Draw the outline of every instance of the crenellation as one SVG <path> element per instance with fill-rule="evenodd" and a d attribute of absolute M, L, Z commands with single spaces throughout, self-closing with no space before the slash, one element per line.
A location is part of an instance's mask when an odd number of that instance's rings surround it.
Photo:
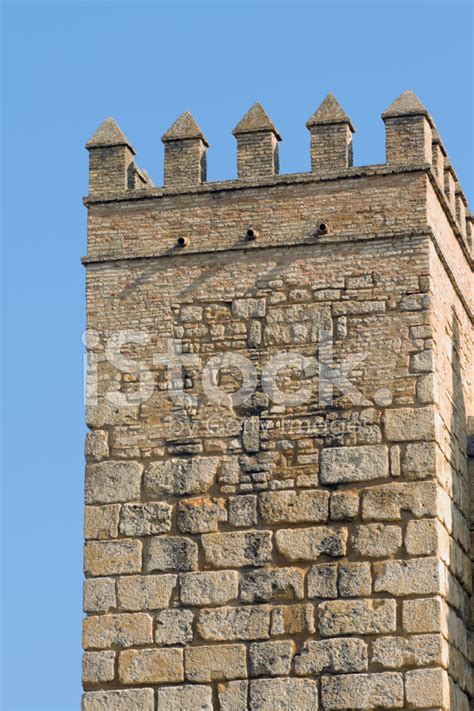
<path fill-rule="evenodd" d="M 278 176 L 278 131 L 261 106 L 255 104 L 236 127 L 238 179 L 204 183 L 207 142 L 190 113 L 183 114 L 164 135 L 165 186 L 156 188 L 135 164 L 133 149 L 115 123 L 105 122 L 88 144 L 91 158 L 87 270 L 88 353 L 90 390 L 86 444 L 83 711 L 126 711 L 316 709 L 330 711 L 402 708 L 467 711 L 472 700 L 472 493 L 473 342 L 472 217 L 433 121 L 412 91 L 403 93 L 386 112 L 387 164 L 376 166 L 351 166 L 352 123 L 331 94 L 310 119 L 311 172 Z"/>

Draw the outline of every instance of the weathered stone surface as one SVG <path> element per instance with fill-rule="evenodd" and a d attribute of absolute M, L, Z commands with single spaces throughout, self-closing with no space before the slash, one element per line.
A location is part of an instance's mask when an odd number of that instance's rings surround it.
<path fill-rule="evenodd" d="M 160 571 L 179 571 L 185 572 L 197 569 L 198 559 L 198 549 L 196 543 L 190 539 L 180 536 L 161 536 L 150 539 L 146 550 L 145 559 L 145 568 L 147 572 Z"/>
<path fill-rule="evenodd" d="M 290 709 L 307 709 L 313 711 L 317 711 L 318 701 L 317 682 L 309 679 L 277 678 L 272 679 L 259 679 L 250 681 L 250 708 L 254 711 L 290 711 Z"/>
<path fill-rule="evenodd" d="M 442 636 L 434 634 L 425 634 L 406 637 L 397 636 L 391 637 L 383 637 L 375 640 L 372 649 L 372 661 L 388 669 L 400 669 L 406 666 L 429 666 L 442 665 L 447 662 L 447 649 L 445 650 Z"/>
<path fill-rule="evenodd" d="M 171 514 L 172 508 L 169 504 L 163 503 L 149 503 L 147 504 L 127 504 L 122 507 L 120 519 L 120 532 L 126 536 L 143 536 L 167 532 L 171 527 Z"/>
<path fill-rule="evenodd" d="M 226 607 L 211 609 L 203 609 L 198 613 L 197 624 L 197 630 L 202 639 L 207 640 L 220 641 L 243 640 L 264 639 L 269 637 L 270 619 L 271 608 L 267 605 L 263 606 Z"/>
<path fill-rule="evenodd" d="M 214 457 L 194 457 L 189 459 L 177 458 L 150 464 L 147 468 L 144 475 L 144 492 L 150 497 L 157 497 L 165 495 L 201 494 L 207 492 L 214 483 L 216 478 L 219 460 Z"/>
<path fill-rule="evenodd" d="M 151 689 L 126 689 L 122 690 L 94 691 L 84 693 L 82 701 L 82 711 L 154 711 L 154 691 Z"/>
<path fill-rule="evenodd" d="M 372 589 L 372 583 L 371 568 L 369 563 L 360 562 L 362 563 L 340 563 L 338 573 L 338 586 L 340 597 L 362 597 L 370 596 Z"/>
<path fill-rule="evenodd" d="M 438 487 L 433 482 L 420 482 L 416 483 L 395 483 L 371 488 L 363 491 L 362 496 L 362 519 L 367 520 L 395 521 L 400 520 L 402 511 L 409 511 L 417 518 L 425 516 L 436 516 L 438 512 Z"/>
<path fill-rule="evenodd" d="M 390 557 L 395 555 L 402 545 L 402 531 L 399 526 L 389 525 L 378 523 L 360 525 L 355 527 L 351 536 L 351 546 L 356 553 L 363 557 L 375 558 Z"/>
<path fill-rule="evenodd" d="M 374 592 L 387 592 L 396 596 L 404 596 L 413 594 L 426 595 L 440 593 L 442 588 L 442 564 L 437 558 L 421 558 L 409 560 L 397 560 L 375 563 L 373 567 L 374 577 Z"/>
<path fill-rule="evenodd" d="M 197 497 L 184 499 L 179 502 L 177 516 L 178 527 L 181 532 L 194 534 L 218 531 L 219 523 L 227 520 L 227 512 L 224 499 L 203 497 Z"/>
<path fill-rule="evenodd" d="M 344 520 L 352 520 L 357 516 L 359 508 L 359 493 L 356 491 L 344 490 L 331 493 L 330 506 L 330 518 L 335 521 Z"/>
<path fill-rule="evenodd" d="M 107 458 L 109 454 L 108 436 L 108 432 L 103 430 L 96 430 L 94 431 L 90 431 L 86 434 L 85 449 L 85 456 L 97 461 Z"/>
<path fill-rule="evenodd" d="M 243 678 L 247 677 L 246 647 L 242 644 L 232 644 L 234 645 L 200 646 L 189 647 L 185 652 L 185 671 L 186 679 L 192 682 L 211 682 Z"/>
<path fill-rule="evenodd" d="M 242 601 L 251 603 L 268 602 L 272 600 L 299 600 L 304 598 L 304 571 L 298 568 L 290 568 L 281 568 L 258 570 L 248 573 L 242 578 L 240 596 Z"/>
<path fill-rule="evenodd" d="M 278 552 L 290 561 L 313 561 L 323 554 L 334 557 L 340 557 L 346 554 L 347 533 L 347 529 L 343 528 L 330 528 L 322 526 L 317 527 L 298 529 L 284 529 L 278 530 L 275 534 L 275 541 Z"/>
<path fill-rule="evenodd" d="M 437 468 L 441 466 L 438 461 L 437 446 L 434 442 L 413 442 L 406 445 L 406 449 L 401 461 L 401 471 L 404 476 L 409 479 L 423 479 L 436 476 Z"/>
<path fill-rule="evenodd" d="M 435 669 L 427 669 L 408 671 L 406 674 L 406 697 L 410 708 L 433 707 L 447 709 L 449 708 L 449 682 L 447 672 L 442 669 L 437 668 Z"/>
<path fill-rule="evenodd" d="M 185 573 L 180 576 L 180 598 L 182 603 L 186 605 L 197 606 L 202 606 L 223 605 L 232 600 L 238 597 L 239 578 L 236 571 L 207 571 L 192 573 Z"/>
<path fill-rule="evenodd" d="M 115 670 L 114 666 L 115 660 L 115 651 L 101 651 L 99 652 L 85 652 L 83 656 L 82 665 L 82 680 L 85 685 L 106 683 L 114 680 L 115 674 Z"/>
<path fill-rule="evenodd" d="M 434 440 L 436 435 L 435 428 L 435 412 L 432 406 L 428 406 L 421 408 L 408 408 L 390 409 L 385 412 L 384 419 L 385 432 L 388 440 L 393 441 L 428 440 Z"/>
<path fill-rule="evenodd" d="M 292 641 L 287 640 L 283 641 L 260 642 L 251 644 L 249 650 L 249 671 L 251 676 L 284 676 L 289 674 L 295 646 Z"/>
<path fill-rule="evenodd" d="M 367 710 L 382 708 L 403 708 L 404 698 L 403 678 L 400 673 L 384 672 L 375 674 L 350 674 L 338 676 L 323 676 L 321 682 L 323 708 L 330 710 Z"/>
<path fill-rule="evenodd" d="M 184 677 L 183 666 L 183 651 L 179 649 L 141 649 L 139 650 L 127 650 L 119 653 L 119 661 L 118 672 L 121 683 L 126 684 L 150 684 L 182 681 Z"/>
<path fill-rule="evenodd" d="M 311 567 L 307 574 L 308 588 L 308 596 L 311 598 L 337 598 L 337 564 L 329 563 L 323 563 L 318 565 Z"/>
<path fill-rule="evenodd" d="M 108 614 L 89 617 L 83 621 L 83 641 L 85 649 L 106 649 L 114 646 L 127 647 L 152 643 L 153 639 L 152 630 L 152 617 L 144 613 L 136 613 L 132 614 Z"/>
<path fill-rule="evenodd" d="M 410 633 L 419 633 L 440 632 L 446 629 L 447 624 L 445 606 L 444 602 L 438 597 L 433 598 L 417 599 L 403 601 L 402 612 L 403 631 Z"/>
<path fill-rule="evenodd" d="M 117 540 L 113 541 L 88 541 L 85 546 L 84 559 L 84 567 L 87 575 L 96 576 L 104 576 L 109 575 L 140 572 L 142 563 L 142 545 L 140 541 L 136 540 Z"/>
<path fill-rule="evenodd" d="M 115 504 L 100 506 L 85 506 L 84 531 L 86 539 L 108 539 L 117 537 L 118 531 L 120 505 Z"/>
<path fill-rule="evenodd" d="M 271 531 L 242 531 L 240 532 L 218 533 L 207 534 L 202 536 L 202 543 L 207 563 L 211 566 L 218 568 L 250 566 L 258 566 L 271 560 L 272 545 L 271 543 L 272 535 Z"/>
<path fill-rule="evenodd" d="M 155 642 L 160 645 L 184 645 L 193 640 L 193 629 L 192 627 L 194 615 L 190 610 L 176 610 L 162 610 L 156 617 Z"/>
<path fill-rule="evenodd" d="M 231 681 L 227 683 L 222 683 L 218 684 L 218 698 L 220 711 L 247 711 L 248 707 L 247 703 L 248 691 L 248 687 L 249 685 L 247 681 L 239 680 L 241 681 Z"/>
<path fill-rule="evenodd" d="M 109 461 L 96 464 L 92 464 L 87 467 L 85 485 L 85 499 L 87 504 L 94 504 L 133 501 L 139 499 L 140 495 L 143 466 L 136 462 Z"/>
<path fill-rule="evenodd" d="M 259 512 L 262 519 L 265 523 L 274 524 L 281 523 L 326 522 L 328 517 L 329 493 L 324 491 L 306 491 L 282 490 L 284 491 L 264 492 L 259 496 Z"/>
<path fill-rule="evenodd" d="M 282 605 L 273 607 L 271 615 L 271 636 L 286 635 L 312 634 L 315 630 L 314 623 L 314 610 L 313 605 L 306 603 L 307 604 L 289 605 Z"/>
<path fill-rule="evenodd" d="M 124 576 L 117 579 L 117 595 L 119 607 L 125 610 L 135 611 L 144 610 L 153 610 L 168 607 L 174 587 L 176 586 L 177 575 L 135 575 L 133 576 Z"/>
<path fill-rule="evenodd" d="M 83 595 L 83 607 L 85 612 L 107 612 L 116 606 L 116 599 L 115 580 L 112 578 L 92 578 L 84 580 Z"/>
<path fill-rule="evenodd" d="M 295 673 L 300 676 L 312 676 L 323 672 L 336 674 L 341 673 L 366 671 L 368 667 L 368 659 L 367 644 L 361 639 L 344 639 L 336 638 L 318 641 L 310 640 L 305 642 L 301 651 L 295 658 Z"/>
<path fill-rule="evenodd" d="M 229 524 L 236 528 L 245 527 L 251 527 L 257 523 L 257 497 L 254 495 L 240 495 L 240 496 L 229 497 Z"/>
<path fill-rule="evenodd" d="M 175 686 L 159 688 L 157 692 L 157 711 L 190 711 L 195 709 L 201 711 L 213 711 L 212 696 L 212 687 L 199 685 L 188 685 L 184 686 Z"/>
<path fill-rule="evenodd" d="M 396 601 L 387 599 L 363 599 L 346 601 L 338 600 L 322 602 L 318 607 L 318 626 L 321 635 L 325 637 L 353 634 L 381 634 L 396 631 Z"/>
<path fill-rule="evenodd" d="M 389 477 L 388 450 L 385 445 L 374 445 L 372 446 L 340 447 L 322 449 L 320 461 L 320 479 L 323 484 L 332 484 L 346 482 L 364 481 Z"/>

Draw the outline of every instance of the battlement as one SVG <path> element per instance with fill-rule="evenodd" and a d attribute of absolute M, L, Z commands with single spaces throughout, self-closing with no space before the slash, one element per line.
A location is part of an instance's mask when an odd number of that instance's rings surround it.
<path fill-rule="evenodd" d="M 432 118 L 417 96 L 412 91 L 406 91 L 396 99 L 382 115 L 386 131 L 386 163 L 380 166 L 353 166 L 352 138 L 355 128 L 335 97 L 330 93 L 306 123 L 310 136 L 311 173 L 279 175 L 278 145 L 283 138 L 261 104 L 255 103 L 232 131 L 237 143 L 237 180 L 206 182 L 207 149 L 210 145 L 190 112 L 184 112 L 162 137 L 165 149 L 164 187 L 155 187 L 146 171 L 139 169 L 134 160 L 135 151 L 113 119 L 109 118 L 99 127 L 86 145 L 90 155 L 89 192 L 86 204 L 165 196 L 179 194 L 314 180 L 319 181 L 340 179 L 373 174 L 384 170 L 389 173 L 418 169 L 428 173 L 453 229 L 468 255 L 473 255 L 472 218 L 463 191 Z"/>

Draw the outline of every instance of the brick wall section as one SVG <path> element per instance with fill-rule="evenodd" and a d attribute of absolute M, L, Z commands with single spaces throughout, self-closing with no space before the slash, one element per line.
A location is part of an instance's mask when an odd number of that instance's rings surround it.
<path fill-rule="evenodd" d="M 465 241 L 434 170 L 416 161 L 405 167 L 374 166 L 342 169 L 338 175 L 313 174 L 249 179 L 184 188 L 132 190 L 88 197 L 87 309 L 90 369 L 98 374 L 97 400 L 88 404 L 85 534 L 84 711 L 157 711 L 175 709 L 269 710 L 274 709 L 469 709 L 472 687 L 469 641 L 469 611 L 472 586 L 469 539 L 468 417 L 472 415 L 472 262 Z M 284 351 L 307 358 L 323 353 L 322 332 L 330 334 L 335 362 L 365 354 L 350 376 L 365 400 L 336 391 L 331 405 L 311 400 L 284 406 L 262 390 L 261 373 L 269 359 Z M 234 407 L 228 397 L 213 403 L 202 389 L 202 366 L 223 352 L 248 358 L 257 370 L 257 392 Z M 121 348 L 127 363 L 115 368 L 106 355 L 111 336 L 123 329 L 142 329 L 146 336 Z M 163 359 L 169 339 L 179 339 L 188 358 L 182 382 L 173 381 Z M 119 408 L 105 393 L 132 394 L 148 383 L 154 384 L 145 401 Z M 241 386 L 234 370 L 222 369 L 220 387 L 229 393 Z M 297 390 L 303 383 L 291 369 L 282 373 L 281 390 Z M 309 371 L 304 382 L 318 392 L 319 372 Z M 258 240 L 245 241 L 250 224 L 258 230 Z M 329 226 L 328 234 L 317 234 L 321 219 Z M 171 397 L 183 385 L 185 398 Z M 177 247 L 179 236 L 188 239 L 186 247 Z"/>

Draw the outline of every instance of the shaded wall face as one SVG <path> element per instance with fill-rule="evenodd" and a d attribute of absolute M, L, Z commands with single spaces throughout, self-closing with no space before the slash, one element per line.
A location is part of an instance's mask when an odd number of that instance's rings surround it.
<path fill-rule="evenodd" d="M 435 264 L 428 236 L 376 236 L 366 215 L 369 239 L 323 240 L 284 246 L 284 235 L 315 219 L 315 212 L 290 211 L 287 224 L 280 221 L 273 247 L 188 255 L 173 249 L 175 231 L 163 258 L 93 264 L 88 266 L 87 297 L 90 361 L 86 484 L 85 709 L 196 708 L 248 709 L 289 708 L 468 708 L 467 614 L 469 587 L 465 465 L 462 461 L 463 402 L 446 412 L 465 390 L 454 358 L 448 367 L 439 339 L 449 323 L 453 338 L 461 341 L 465 320 L 453 321 L 454 297 L 443 296 L 443 319 L 436 317 L 441 304 L 434 275 Z M 91 219 L 92 245 L 104 239 L 108 253 L 115 247 L 109 238 L 115 230 L 119 255 L 145 232 L 150 242 L 158 224 L 179 224 L 180 215 L 103 208 Z M 221 201 L 219 230 L 212 212 L 187 213 L 186 225 L 202 237 L 207 223 L 226 240 L 225 201 Z M 327 194 L 322 198 L 341 225 L 349 221 Z M 268 216 L 286 209 L 269 203 L 257 208 Z M 385 198 L 377 185 L 375 204 Z M 231 226 L 238 217 L 230 204 Z"/>

